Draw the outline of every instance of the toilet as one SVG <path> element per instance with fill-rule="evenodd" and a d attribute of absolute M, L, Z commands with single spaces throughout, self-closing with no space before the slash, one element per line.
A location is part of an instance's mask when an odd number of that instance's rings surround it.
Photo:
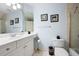
<path fill-rule="evenodd" d="M 56 47 L 65 48 L 65 40 L 63 39 L 56 39 L 51 41 L 53 42 L 52 43 L 51 42 L 52 46 Z"/>
<path fill-rule="evenodd" d="M 56 40 L 52 40 L 51 44 L 55 49 L 55 56 L 69 56 L 69 55 L 65 48 L 65 40 L 63 39 L 54 39 Z"/>

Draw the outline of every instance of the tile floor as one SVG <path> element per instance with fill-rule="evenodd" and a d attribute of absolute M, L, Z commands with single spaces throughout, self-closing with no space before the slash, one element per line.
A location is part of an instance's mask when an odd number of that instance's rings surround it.
<path fill-rule="evenodd" d="M 68 54 L 67 51 L 64 49 L 59 48 L 55 48 L 55 56 L 69 56 L 69 52 Z M 34 51 L 36 52 L 32 55 L 35 56 L 51 56 L 49 54 L 49 50 L 48 49 L 46 50 L 42 50 Z"/>
<path fill-rule="evenodd" d="M 32 55 L 35 56 L 50 56 L 48 50 L 41 50 L 39 51 L 34 51 L 36 52 Z"/>

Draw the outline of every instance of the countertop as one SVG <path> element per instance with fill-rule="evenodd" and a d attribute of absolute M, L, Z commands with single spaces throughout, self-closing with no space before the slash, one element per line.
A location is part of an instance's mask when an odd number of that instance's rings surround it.
<path fill-rule="evenodd" d="M 26 37 L 26 38 L 33 35 L 36 36 L 38 34 L 34 33 L 29 34 L 25 33 L 21 33 L 19 34 L 15 34 L 14 35 L 17 35 L 15 36 L 10 36 L 13 35 L 13 34 L 9 34 L 7 35 L 9 36 L 6 36 L 0 37 L 0 46 L 5 45 L 5 44 L 13 42 L 21 39 Z M 0 35 L 1 35 L 1 34 L 0 33 Z"/>

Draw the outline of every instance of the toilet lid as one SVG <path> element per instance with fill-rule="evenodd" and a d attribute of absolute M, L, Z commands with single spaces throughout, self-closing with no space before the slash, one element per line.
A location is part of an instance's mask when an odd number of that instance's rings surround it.
<path fill-rule="evenodd" d="M 69 55 L 67 51 L 63 48 L 55 48 L 55 56 L 68 56 Z"/>

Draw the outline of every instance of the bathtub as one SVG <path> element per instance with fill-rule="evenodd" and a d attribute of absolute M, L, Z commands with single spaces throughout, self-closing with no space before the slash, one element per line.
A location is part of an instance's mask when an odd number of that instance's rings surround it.
<path fill-rule="evenodd" d="M 69 52 L 70 56 L 79 56 L 79 49 L 75 48 L 69 48 Z"/>

